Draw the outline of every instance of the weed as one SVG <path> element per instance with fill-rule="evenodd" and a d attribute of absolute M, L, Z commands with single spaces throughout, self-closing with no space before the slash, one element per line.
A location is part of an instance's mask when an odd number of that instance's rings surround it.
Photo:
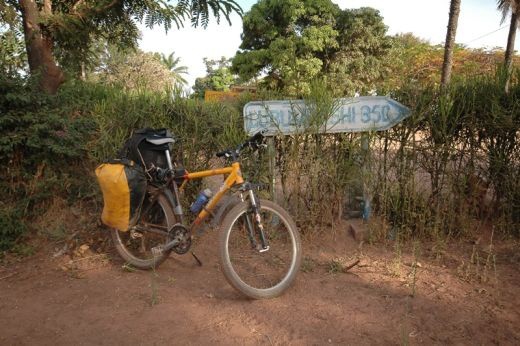
<path fill-rule="evenodd" d="M 326 263 L 326 267 L 329 274 L 345 273 L 349 270 L 355 266 L 359 264 L 360 260 L 356 258 L 352 257 L 349 258 L 339 257 L 331 260 Z"/>
<path fill-rule="evenodd" d="M 389 270 L 392 275 L 396 277 L 400 277 L 402 274 L 402 244 L 400 239 L 399 232 L 397 232 L 396 238 L 394 246 L 394 257 L 390 265 Z"/>
<path fill-rule="evenodd" d="M 18 208 L 14 208 L 10 206 L 3 206 L 0 201 L 0 251 L 7 250 L 16 244 L 16 240 L 21 236 L 26 233 L 27 229 L 25 221 L 23 219 L 23 212 Z"/>
<path fill-rule="evenodd" d="M 315 260 L 307 256 L 304 256 L 300 269 L 301 271 L 306 273 L 309 272 L 313 272 L 316 267 L 317 264 Z"/>
<path fill-rule="evenodd" d="M 20 257 L 29 257 L 35 254 L 36 248 L 33 246 L 29 244 L 25 243 L 17 243 L 11 248 L 11 252 L 16 255 Z"/>
<path fill-rule="evenodd" d="M 416 291 L 417 273 L 417 269 L 419 265 L 418 258 L 420 255 L 419 251 L 420 251 L 419 245 L 419 241 L 414 241 L 413 246 L 413 257 L 412 268 L 411 277 L 412 281 L 411 286 L 411 296 L 415 298 Z"/>
<path fill-rule="evenodd" d="M 479 249 L 478 244 L 473 244 L 471 254 L 467 262 L 463 260 L 457 269 L 459 276 L 466 281 L 475 281 L 479 283 L 486 283 L 493 279 L 493 284 L 498 284 L 498 279 L 496 267 L 496 255 L 494 252 L 493 242 L 494 228 L 491 235 L 490 245 L 487 248 L 487 250 L 483 250 Z"/>
<path fill-rule="evenodd" d="M 338 260 L 336 259 L 332 259 L 326 263 L 327 271 L 329 274 L 333 274 L 342 273 L 343 271 L 343 267 L 342 263 Z"/>
<path fill-rule="evenodd" d="M 154 306 L 158 304 L 159 302 L 159 298 L 157 290 L 157 286 L 158 284 L 157 279 L 159 276 L 157 272 L 156 273 L 155 268 L 153 268 L 153 269 L 150 273 L 150 283 L 151 293 L 150 302 L 150 306 Z"/>
<path fill-rule="evenodd" d="M 121 266 L 123 267 L 121 267 L 123 271 L 130 272 L 136 272 L 137 270 L 137 269 L 133 267 L 130 263 L 126 263 Z"/>

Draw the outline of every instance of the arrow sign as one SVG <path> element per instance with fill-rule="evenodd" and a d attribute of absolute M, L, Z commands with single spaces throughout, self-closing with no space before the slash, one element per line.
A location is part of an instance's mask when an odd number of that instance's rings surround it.
<path fill-rule="evenodd" d="M 261 130 L 267 130 L 267 135 L 302 133 L 308 131 L 323 133 L 382 131 L 390 128 L 399 123 L 410 115 L 409 109 L 396 101 L 384 96 L 367 96 L 363 97 L 337 99 L 335 103 L 328 112 L 321 113 L 333 114 L 327 119 L 319 116 L 320 112 L 315 105 L 306 105 L 303 100 L 283 101 L 254 101 L 246 104 L 243 112 L 245 129 L 247 133 L 251 135 Z"/>

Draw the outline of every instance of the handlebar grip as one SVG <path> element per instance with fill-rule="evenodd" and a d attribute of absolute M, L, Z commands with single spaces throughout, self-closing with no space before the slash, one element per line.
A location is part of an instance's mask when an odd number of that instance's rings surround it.
<path fill-rule="evenodd" d="M 264 137 L 264 132 L 265 134 L 266 130 L 262 130 L 253 135 L 247 142 L 253 143 L 256 142 L 262 141 Z"/>
<path fill-rule="evenodd" d="M 216 155 L 216 157 L 221 158 L 221 157 L 225 157 L 227 153 L 227 149 L 226 151 L 217 152 Z"/>
<path fill-rule="evenodd" d="M 241 148 L 244 148 L 248 146 L 251 146 L 256 148 L 262 142 L 264 138 L 264 133 L 268 132 L 265 130 L 261 130 L 252 136 L 248 139 L 242 144 Z"/>

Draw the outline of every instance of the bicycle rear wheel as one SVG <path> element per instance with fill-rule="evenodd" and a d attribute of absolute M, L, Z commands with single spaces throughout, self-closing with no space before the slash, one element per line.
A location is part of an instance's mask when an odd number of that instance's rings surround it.
<path fill-rule="evenodd" d="M 162 263 L 169 255 L 172 250 L 159 254 L 153 253 L 151 248 L 168 243 L 172 238 L 166 234 L 155 233 L 147 230 L 154 228 L 168 230 L 175 224 L 175 216 L 169 203 L 165 196 L 159 195 L 156 201 L 150 202 L 148 198 L 145 198 L 139 220 L 136 225 L 129 230 L 124 232 L 113 229 L 111 231 L 112 238 L 116 249 L 120 256 L 131 265 L 139 269 L 151 269 L 156 267 Z"/>
<path fill-rule="evenodd" d="M 259 252 L 259 247 L 254 248 L 248 234 L 246 217 L 252 218 L 249 202 L 243 202 L 233 208 L 226 216 L 222 224 L 222 230 L 220 238 L 220 260 L 224 275 L 232 287 L 251 298 L 258 299 L 272 298 L 281 295 L 293 282 L 298 272 L 301 261 L 301 241 L 295 223 L 287 212 L 275 203 L 265 200 L 260 200 L 260 212 L 265 235 L 270 249 L 264 252 Z M 261 244 L 257 234 L 255 234 L 256 243 Z"/>

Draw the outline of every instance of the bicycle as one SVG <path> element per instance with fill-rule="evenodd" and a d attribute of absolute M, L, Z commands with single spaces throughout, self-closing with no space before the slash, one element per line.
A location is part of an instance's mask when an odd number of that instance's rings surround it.
<path fill-rule="evenodd" d="M 220 168 L 190 173 L 182 169 L 174 169 L 169 150 L 165 150 L 168 168 L 155 167 L 147 172 L 149 182 L 145 199 L 137 223 L 127 231 L 111 230 L 113 240 L 118 253 L 129 263 L 139 269 L 151 269 L 161 264 L 171 253 L 184 254 L 190 251 L 192 236 L 210 216 L 224 221 L 220 225 L 219 254 L 221 267 L 225 277 L 231 286 L 246 296 L 256 299 L 271 298 L 281 295 L 294 281 L 301 263 L 301 241 L 296 225 L 288 212 L 273 202 L 267 200 L 259 199 L 252 184 L 244 180 L 240 167 L 240 153 L 247 148 L 256 150 L 262 146 L 263 134 L 258 132 L 235 149 L 229 149 L 216 153 L 217 157 L 231 161 L 231 165 Z M 216 175 L 228 175 L 219 189 L 198 214 L 189 227 L 185 226 L 185 218 L 180 201 L 180 192 L 189 181 Z M 151 145 L 176 142 L 173 137 L 165 136 L 161 138 L 148 140 Z M 215 212 L 218 203 L 224 195 L 231 193 L 236 197 Z M 196 260 L 201 263 L 192 251 Z"/>

